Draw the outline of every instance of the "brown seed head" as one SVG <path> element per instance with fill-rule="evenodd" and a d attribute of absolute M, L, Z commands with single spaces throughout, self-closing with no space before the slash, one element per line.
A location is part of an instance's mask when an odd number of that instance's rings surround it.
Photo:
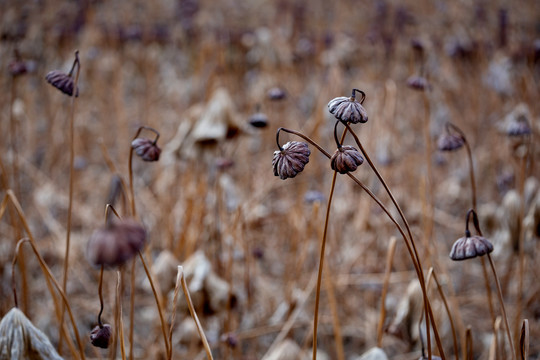
<path fill-rule="evenodd" d="M 284 180 L 288 178 L 292 178 L 302 171 L 309 160 L 310 151 L 307 144 L 302 142 L 292 141 L 283 145 L 282 149 L 274 152 L 272 163 L 273 167 L 274 175 L 279 177 Z"/>
<path fill-rule="evenodd" d="M 94 231 L 89 240 L 87 246 L 87 257 L 90 263 L 96 266 L 114 267 L 121 265 L 133 257 L 143 248 L 146 243 L 146 231 L 138 222 L 132 219 L 125 219 L 108 225 Z"/>
<path fill-rule="evenodd" d="M 147 138 L 137 138 L 132 141 L 131 146 L 135 151 L 137 155 L 145 161 L 158 161 L 160 156 L 161 150 L 157 145 L 156 142 Z"/>
<path fill-rule="evenodd" d="M 444 133 L 439 137 L 437 144 L 439 150 L 442 151 L 453 151 L 457 150 L 462 147 L 465 143 L 465 139 L 462 136 L 454 134 Z"/>
<path fill-rule="evenodd" d="M 359 151 L 351 146 L 340 146 L 335 152 L 331 158 L 331 166 L 332 170 L 338 171 L 339 173 L 344 174 L 355 171 L 363 162 L 364 160 Z"/>
<path fill-rule="evenodd" d="M 52 85 L 61 91 L 65 94 L 69 96 L 73 96 L 74 82 L 72 76 L 64 73 L 58 70 L 54 70 L 49 72 L 46 76 L 46 80 Z M 75 92 L 75 96 L 78 97 L 79 92 L 77 87 Z"/>
<path fill-rule="evenodd" d="M 349 97 L 339 97 L 335 98 L 328 103 L 328 108 L 330 113 L 334 115 L 337 119 L 343 122 L 354 124 L 367 122 L 368 120 L 367 112 L 360 102 L 357 101 L 354 95 L 354 90 L 353 92 L 353 96 Z"/>
<path fill-rule="evenodd" d="M 468 259 L 487 254 L 493 252 L 493 246 L 490 241 L 483 237 L 477 235 L 473 236 L 467 235 L 459 239 L 455 242 L 451 250 L 450 254 L 450 258 L 455 261 L 459 261 Z"/>
<path fill-rule="evenodd" d="M 101 327 L 97 326 L 91 331 L 90 335 L 90 339 L 93 346 L 99 347 L 104 349 L 108 348 L 110 339 L 112 334 L 111 326 L 109 324 L 105 324 Z"/>

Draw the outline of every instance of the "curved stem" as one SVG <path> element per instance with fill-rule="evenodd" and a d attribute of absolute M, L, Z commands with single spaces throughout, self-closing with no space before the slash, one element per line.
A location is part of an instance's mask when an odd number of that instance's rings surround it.
<path fill-rule="evenodd" d="M 476 186 L 475 181 L 474 168 L 473 164 L 472 153 L 470 145 L 466 138 L 465 133 L 457 126 L 450 122 L 446 122 L 446 129 L 449 134 L 451 130 L 456 132 L 460 135 L 464 142 L 466 149 L 468 158 L 471 187 L 472 195 L 472 208 L 476 210 L 477 204 Z"/>
<path fill-rule="evenodd" d="M 401 217 L 401 218 L 404 223 L 408 233 L 413 253 L 411 253 L 411 257 L 416 258 L 417 268 L 416 268 L 418 279 L 422 288 L 426 323 L 426 332 L 428 352 L 428 358 L 431 358 L 431 340 L 429 323 L 431 319 L 435 337 L 440 353 L 442 359 L 445 360 L 445 355 L 432 312 L 428 297 L 427 296 L 423 271 L 420 258 L 408 222 L 405 217 L 404 214 L 388 186 L 365 150 L 355 132 L 350 128 L 349 124 L 344 124 L 354 138 L 356 143 L 368 162 L 370 166 L 382 184 Z"/>
<path fill-rule="evenodd" d="M 338 139 L 337 134 L 337 125 L 342 121 L 338 120 L 335 122 L 334 131 L 334 137 L 336 144 L 336 145 L 339 150 L 342 146 L 341 143 Z"/>
<path fill-rule="evenodd" d="M 355 92 L 357 92 L 361 93 L 362 97 L 359 102 L 361 103 L 359 104 L 363 104 L 364 101 L 366 97 L 365 91 L 364 93 L 362 90 L 356 89 L 352 89 L 352 94 L 351 98 L 355 99 Z"/>
<path fill-rule="evenodd" d="M 505 324 L 506 331 L 510 347 L 513 360 L 516 360 L 515 349 L 510 331 L 510 329 L 506 312 L 502 295 L 502 292 L 500 284 L 495 268 L 494 264 L 491 257 L 489 253 L 487 255 L 495 280 L 497 288 L 497 292 L 500 303 L 502 313 Z"/>
<path fill-rule="evenodd" d="M 103 328 L 103 324 L 101 318 L 102 312 L 103 314 L 104 304 L 102 290 L 104 267 L 105 266 L 101 265 L 99 283 L 98 288 L 98 292 L 100 304 L 100 310 L 98 316 L 98 324 L 100 328 Z"/>
<path fill-rule="evenodd" d="M 70 117 L 69 133 L 70 151 L 70 159 L 68 207 L 66 231 L 66 242 L 64 258 L 62 288 L 65 293 L 67 292 L 67 285 L 69 262 L 70 244 L 70 240 L 72 220 L 73 195 L 74 189 L 74 160 L 75 156 L 74 137 L 74 124 L 75 102 L 80 71 L 80 64 L 77 50 L 75 53 L 75 59 L 70 74 L 71 75 L 76 66 L 77 70 L 74 82 L 74 87 L 72 97 L 72 103 Z M 63 326 L 65 307 L 63 303 L 60 318 L 60 326 Z M 59 340 L 58 351 L 61 352 L 63 337 L 63 333 L 59 332 Z"/>

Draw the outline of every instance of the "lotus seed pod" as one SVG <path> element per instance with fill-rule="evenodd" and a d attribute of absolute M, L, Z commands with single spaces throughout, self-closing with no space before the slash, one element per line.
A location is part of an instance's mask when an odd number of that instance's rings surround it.
<path fill-rule="evenodd" d="M 104 324 L 101 328 L 98 324 L 90 333 L 90 338 L 92 345 L 98 347 L 106 349 L 109 345 L 110 340 L 112 333 L 111 326 L 108 324 Z"/>
<path fill-rule="evenodd" d="M 337 119 L 343 122 L 352 124 L 363 123 L 367 122 L 368 120 L 367 112 L 360 102 L 357 101 L 354 95 L 354 89 L 352 97 L 339 97 L 335 98 L 328 103 L 328 108 L 330 113 L 334 115 Z"/>
<path fill-rule="evenodd" d="M 288 178 L 292 178 L 302 171 L 309 160 L 310 151 L 307 144 L 302 142 L 292 141 L 285 144 L 282 149 L 274 152 L 272 164 L 273 166 L 274 175 L 279 177 L 284 180 Z"/>
<path fill-rule="evenodd" d="M 64 73 L 58 70 L 53 70 L 46 75 L 46 80 L 52 85 L 61 91 L 65 94 L 69 96 L 73 96 L 74 82 L 72 76 Z M 75 96 L 78 97 L 79 92 L 77 87 L 75 92 Z"/>
<path fill-rule="evenodd" d="M 8 65 L 8 70 L 10 74 L 14 77 L 16 77 L 24 74 L 27 73 L 28 69 L 25 62 L 21 59 L 17 59 L 13 61 Z"/>
<path fill-rule="evenodd" d="M 146 231 L 139 223 L 132 219 L 126 219 L 108 225 L 97 230 L 91 235 L 87 245 L 87 257 L 90 263 L 96 266 L 114 267 L 119 266 L 132 258 L 143 248 L 146 243 Z"/>
<path fill-rule="evenodd" d="M 455 242 L 451 250 L 450 254 L 450 258 L 455 261 L 459 261 L 468 259 L 487 254 L 493 252 L 493 246 L 490 241 L 483 237 L 478 235 L 472 236 L 467 236 L 468 235 L 459 239 Z"/>
<path fill-rule="evenodd" d="M 407 85 L 412 89 L 422 91 L 429 88 L 429 84 L 426 78 L 421 76 L 417 76 L 413 75 L 413 76 L 409 77 L 407 81 Z"/>
<path fill-rule="evenodd" d="M 364 160 L 359 151 L 351 146 L 341 146 L 336 150 L 334 154 L 331 158 L 331 166 L 332 170 L 338 171 L 339 173 L 344 174 L 355 171 L 363 162 Z"/>
<path fill-rule="evenodd" d="M 261 112 L 257 112 L 250 117 L 249 120 L 250 125 L 257 128 L 265 128 L 268 124 L 268 118 L 265 114 Z"/>
<path fill-rule="evenodd" d="M 462 136 L 454 134 L 444 133 L 439 137 L 437 144 L 439 150 L 442 151 L 453 151 L 457 150 L 462 147 L 465 143 L 465 139 Z"/>
<path fill-rule="evenodd" d="M 131 146 L 135 151 L 137 155 L 145 161 L 158 161 L 160 156 L 161 150 L 157 145 L 156 142 L 147 138 L 137 138 L 132 141 Z"/>
<path fill-rule="evenodd" d="M 267 94 L 269 99 L 273 101 L 280 101 L 285 99 L 287 95 L 286 96 L 286 92 L 282 89 L 278 87 L 274 87 L 270 89 Z"/>
<path fill-rule="evenodd" d="M 530 135 L 531 133 L 531 128 L 528 121 L 526 116 L 524 115 L 520 115 L 516 117 L 509 123 L 507 130 L 507 135 L 515 137 L 520 136 Z"/>

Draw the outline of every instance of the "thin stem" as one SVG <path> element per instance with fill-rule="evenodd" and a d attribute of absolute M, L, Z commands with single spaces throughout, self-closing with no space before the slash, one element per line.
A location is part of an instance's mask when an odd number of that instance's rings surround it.
<path fill-rule="evenodd" d="M 171 345 L 171 351 L 168 358 L 170 360 L 172 359 L 172 337 L 176 315 L 177 305 L 179 292 L 181 285 L 181 281 L 183 270 L 181 266 L 178 266 L 176 283 L 175 284 L 174 294 L 173 299 L 173 304 L 171 316 L 171 322 L 169 332 L 169 342 Z"/>
<path fill-rule="evenodd" d="M 362 97 L 359 102 L 361 103 L 359 104 L 363 104 L 364 101 L 366 97 L 365 91 L 364 93 L 362 90 L 356 89 L 352 89 L 352 93 L 351 98 L 354 99 L 356 98 L 355 93 L 356 92 L 357 92 L 361 93 Z"/>
<path fill-rule="evenodd" d="M 480 257 L 482 268 L 487 297 L 488 299 L 488 306 L 490 314 L 492 321 L 492 326 L 494 330 L 494 334 L 496 337 L 495 326 L 496 317 L 495 315 L 492 296 L 491 287 L 489 283 L 487 268 L 487 266 L 483 257 Z"/>
<path fill-rule="evenodd" d="M 126 360 L 125 349 L 124 335 L 123 324 L 122 306 L 121 295 L 121 272 L 117 270 L 117 277 L 116 296 L 118 300 L 118 302 L 117 300 L 119 311 L 118 309 L 119 325 L 119 336 L 120 348 L 122 360 Z"/>
<path fill-rule="evenodd" d="M 516 360 L 515 349 L 512 337 L 510 333 L 510 329 L 506 312 L 502 295 L 502 292 L 500 284 L 495 268 L 494 264 L 491 257 L 489 253 L 487 255 L 495 280 L 497 288 L 497 292 L 500 303 L 502 313 L 505 324 L 506 331 L 510 347 L 513 360 Z"/>
<path fill-rule="evenodd" d="M 470 145 L 466 138 L 465 134 L 459 127 L 452 123 L 448 122 L 446 124 L 446 129 L 449 134 L 451 130 L 456 132 L 460 135 L 464 142 L 466 149 L 468 158 L 469 168 L 472 196 L 472 208 L 476 210 L 477 206 L 476 184 L 475 183 L 474 168 L 473 164 L 472 153 Z"/>
<path fill-rule="evenodd" d="M 131 266 L 130 281 L 130 307 L 129 316 L 130 322 L 129 335 L 129 359 L 132 360 L 133 358 L 133 349 L 134 341 L 133 343 L 134 335 L 134 320 L 135 298 L 135 280 L 136 260 L 137 259 L 133 258 Z"/>
<path fill-rule="evenodd" d="M 207 356 L 209 360 L 213 360 L 213 358 L 210 347 L 207 340 L 199 320 L 192 302 L 187 284 L 185 278 L 182 266 L 178 266 L 178 270 L 180 273 L 182 289 L 186 298 L 188 308 L 193 319 L 195 323 L 200 337 L 206 352 Z"/>
<path fill-rule="evenodd" d="M 162 307 L 153 281 L 143 256 L 139 249 L 138 253 L 148 279 L 151 286 L 152 290 L 156 303 L 160 319 L 162 332 L 167 356 L 169 356 L 171 350 L 169 344 L 164 320 Z"/>
<path fill-rule="evenodd" d="M 104 267 L 105 266 L 101 265 L 99 281 L 98 290 L 99 299 L 100 303 L 100 310 L 98 316 L 98 324 L 100 328 L 103 328 L 103 324 L 101 318 L 102 312 L 103 314 L 104 304 L 102 290 Z"/>
<path fill-rule="evenodd" d="M 336 144 L 336 145 L 339 150 L 342 146 L 341 143 L 338 139 L 337 132 L 337 125 L 342 121 L 337 120 L 335 123 L 334 130 L 333 135 L 334 133 L 334 137 Z"/>
<path fill-rule="evenodd" d="M 69 183 L 69 192 L 68 209 L 66 231 L 66 244 L 65 248 L 63 272 L 62 288 L 64 292 L 67 292 L 67 284 L 69 263 L 70 241 L 72 218 L 73 197 L 74 187 L 74 161 L 75 157 L 74 134 L 74 125 L 75 103 L 80 70 L 80 64 L 78 54 L 78 51 L 75 52 L 75 59 L 70 74 L 71 75 L 76 66 L 77 70 L 74 82 L 74 87 L 72 97 L 69 132 L 70 150 L 70 160 Z M 63 335 L 60 331 L 58 349 L 60 353 L 61 351 L 63 339 Z M 65 306 L 62 305 L 60 324 L 63 324 L 64 318 Z"/>
<path fill-rule="evenodd" d="M 521 360 L 527 360 L 528 358 L 529 352 L 530 332 L 529 327 L 529 323 L 527 319 L 524 319 L 522 323 L 520 338 L 520 348 Z"/>
<path fill-rule="evenodd" d="M 431 360 L 431 339 L 429 322 L 432 322 L 435 337 L 440 353 L 442 359 L 445 360 L 445 355 L 435 322 L 427 295 L 422 267 L 419 255 L 415 245 L 414 239 L 408 223 L 401 208 L 397 202 L 391 191 L 359 140 L 355 132 L 350 128 L 349 124 L 344 123 L 345 127 L 349 130 L 360 150 L 363 154 L 374 172 L 382 184 L 401 217 L 401 218 L 404 223 L 408 233 L 413 253 L 410 254 L 412 258 L 416 257 L 417 269 L 415 267 L 422 290 L 423 294 L 424 307 L 426 323 L 426 330 L 428 356 Z"/>
<path fill-rule="evenodd" d="M 390 277 L 392 268 L 393 259 L 395 251 L 397 240 L 395 237 L 391 237 L 388 249 L 386 261 L 385 274 L 383 282 L 380 305 L 381 307 L 378 326 L 377 329 L 377 347 L 382 348 L 383 330 L 384 325 L 384 321 L 386 317 L 386 308 L 385 303 L 388 290 Z"/>
<path fill-rule="evenodd" d="M 445 295 L 433 267 L 431 267 L 428 272 L 427 280 L 426 282 L 429 289 L 429 280 L 431 276 L 436 284 L 438 292 L 441 298 L 450 322 L 453 340 L 454 352 L 456 360 L 460 359 L 459 358 L 459 353 L 457 337 L 452 315 Z"/>
<path fill-rule="evenodd" d="M 471 328 L 469 325 L 466 330 L 466 360 L 474 360 L 473 355 L 473 340 Z"/>

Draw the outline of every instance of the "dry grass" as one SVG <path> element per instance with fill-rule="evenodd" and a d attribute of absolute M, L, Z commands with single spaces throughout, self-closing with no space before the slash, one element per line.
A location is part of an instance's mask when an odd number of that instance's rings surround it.
<path fill-rule="evenodd" d="M 314 149 L 303 173 L 285 182 L 272 175 L 271 162 L 277 128 L 282 126 L 304 132 L 333 154 L 333 118 L 325 106 L 331 98 L 348 95 L 353 87 L 365 90 L 369 122 L 353 127 L 402 206 L 418 245 L 425 274 L 433 267 L 460 331 L 460 353 L 464 347 L 465 329 L 470 325 L 475 359 L 490 359 L 492 324 L 480 261 L 452 262 L 447 256 L 454 241 L 463 235 L 471 191 L 465 149 L 452 154 L 436 152 L 436 141 L 448 120 L 462 128 L 472 148 L 476 177 L 479 215 L 484 235 L 495 243 L 492 255 L 500 277 L 512 333 L 517 345 L 523 320 L 528 318 L 531 359 L 540 359 L 540 305 L 538 224 L 540 205 L 538 153 L 540 69 L 538 34 L 540 4 L 530 0 L 516 7 L 508 3 L 403 1 L 400 5 L 393 2 L 253 1 L 242 5 L 232 1 L 183 0 L 179 1 L 35 2 L 1 1 L 0 80 L 1 182 L 0 197 L 12 188 L 20 202 L 40 252 L 58 281 L 62 280 L 69 195 L 69 113 L 72 99 L 48 85 L 43 76 L 51 69 L 68 71 L 78 48 L 81 68 L 75 114 L 75 163 L 73 210 L 67 295 L 83 340 L 87 358 L 108 358 L 107 350 L 95 350 L 86 339 L 97 322 L 99 269 L 93 268 L 85 258 L 86 241 L 102 223 L 112 180 L 119 174 L 127 185 L 130 143 L 139 126 L 146 125 L 160 131 L 161 160 L 152 164 L 133 158 L 134 189 L 138 215 L 148 232 L 147 260 L 153 264 L 167 250 L 178 262 L 154 273 L 164 294 L 165 320 L 170 321 L 177 267 L 196 254 L 205 253 L 216 290 L 190 291 L 215 359 L 259 359 L 275 348 L 274 339 L 290 338 L 310 355 L 314 301 L 314 287 L 326 202 L 305 202 L 307 191 L 318 191 L 327 199 L 332 177 L 329 161 Z M 398 232 L 377 205 L 346 176 L 338 175 L 331 211 L 324 275 L 331 280 L 322 285 L 318 347 L 332 358 L 353 359 L 377 344 L 377 331 L 388 243 Z M 415 314 L 399 319 L 399 303 L 417 277 L 403 242 L 398 241 L 389 281 L 384 328 L 401 327 L 400 335 L 385 333 L 381 345 L 391 359 L 417 359 L 421 356 Z M 19 304 L 25 315 L 58 346 L 60 325 L 38 261 L 23 244 L 16 275 Z M 166 354 L 157 310 L 141 264 L 136 264 L 134 358 L 164 358 Z M 0 315 L 6 314 L 14 306 L 11 285 L 11 265 L 18 239 L 28 236 L 10 204 L 0 221 Z M 203 359 L 206 355 L 196 333 L 184 321 L 190 316 L 187 307 L 179 304 L 172 341 L 174 358 Z M 525 104 L 533 131 L 529 160 L 523 167 L 522 150 L 504 131 L 510 115 L 520 103 Z M 455 358 L 448 319 L 432 281 L 431 295 L 447 358 Z M 117 272 L 104 272 L 105 322 L 114 323 Z M 390 200 L 366 163 L 353 173 L 390 208 Z M 122 308 L 125 344 L 129 350 L 129 266 L 125 266 Z M 422 66 L 431 88 L 425 94 L 407 87 L 407 77 L 419 74 Z M 30 71 L 13 78 L 7 69 L 17 48 Z M 250 128 L 248 120 L 258 107 L 269 117 L 267 129 Z M 509 358 L 503 323 L 499 323 L 499 359 Z M 426 49 L 421 67 L 411 46 L 411 39 L 420 39 Z M 500 9 L 506 9 L 509 23 L 503 45 L 499 25 Z M 286 90 L 286 99 L 271 101 L 266 92 L 275 86 Z M 130 214 L 129 194 L 114 205 L 122 216 Z M 60 351 L 68 359 L 72 355 L 65 340 Z M 281 133 L 281 143 L 300 139 Z M 24 295 L 22 272 L 23 266 L 28 284 Z M 494 315 L 501 313 L 494 293 Z M 344 144 L 353 145 L 354 139 L 348 135 Z M 520 236 L 524 262 L 520 265 Z M 74 335 L 65 315 L 68 333 Z M 189 267 L 184 265 L 189 285 Z"/>

